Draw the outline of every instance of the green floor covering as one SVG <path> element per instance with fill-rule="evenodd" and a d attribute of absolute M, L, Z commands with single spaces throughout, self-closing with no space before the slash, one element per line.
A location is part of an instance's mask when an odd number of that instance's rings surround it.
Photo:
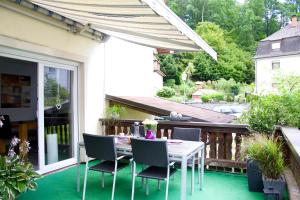
<path fill-rule="evenodd" d="M 189 169 L 188 176 L 187 199 L 202 200 L 263 200 L 264 198 L 263 193 L 257 193 L 249 192 L 247 186 L 247 176 L 225 173 L 206 171 L 204 177 L 204 187 L 203 191 L 200 191 L 198 182 L 196 181 L 194 194 L 190 195 L 191 190 L 190 185 L 191 172 Z M 81 199 L 82 192 L 76 193 L 76 167 L 72 167 L 72 168 L 53 174 L 45 176 L 38 181 L 38 188 L 35 192 L 30 191 L 21 195 L 17 200 L 72 200 Z M 100 176 L 101 174 L 97 172 L 89 171 L 86 200 L 109 200 L 111 197 L 112 175 L 105 175 L 105 189 L 101 188 Z M 119 172 L 118 174 L 116 187 L 115 200 L 130 200 L 131 194 L 131 179 L 129 166 L 127 168 Z M 136 179 L 135 200 L 163 200 L 165 193 L 165 183 L 161 184 L 161 190 L 157 191 L 157 181 L 149 181 L 150 194 L 147 196 L 142 188 L 140 179 Z M 169 194 L 169 200 L 175 200 L 180 199 L 180 171 L 178 171 L 175 176 L 174 180 L 170 179 Z M 84 167 L 84 165 L 81 165 L 81 191 L 82 191 Z"/>

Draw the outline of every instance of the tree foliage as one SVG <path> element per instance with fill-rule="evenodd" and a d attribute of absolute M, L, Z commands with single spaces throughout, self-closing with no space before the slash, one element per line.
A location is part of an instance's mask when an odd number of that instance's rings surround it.
<path fill-rule="evenodd" d="M 204 53 L 188 54 L 189 53 L 164 56 L 160 56 L 161 64 L 163 70 L 166 75 L 165 80 L 174 79 L 176 84 L 180 84 L 180 75 L 189 62 L 193 63 L 196 69 L 192 76 L 195 80 L 216 80 L 222 78 L 228 79 L 232 78 L 237 81 L 249 83 L 254 80 L 254 64 L 252 61 L 258 42 L 259 41 L 277 31 L 289 21 L 291 16 L 295 14 L 299 16 L 300 6 L 300 0 L 246 0 L 244 4 L 237 3 L 236 0 L 168 0 L 169 7 L 203 38 L 217 51 L 219 58 L 217 63 Z"/>

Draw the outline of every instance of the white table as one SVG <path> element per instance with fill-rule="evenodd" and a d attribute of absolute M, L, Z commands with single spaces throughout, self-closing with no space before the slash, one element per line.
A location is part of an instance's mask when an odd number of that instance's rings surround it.
<path fill-rule="evenodd" d="M 180 199 L 185 200 L 186 198 L 187 166 L 187 161 L 197 154 L 201 164 L 200 189 L 201 191 L 203 187 L 204 167 L 204 146 L 205 146 L 203 142 L 185 141 L 181 141 L 183 142 L 178 144 L 168 143 L 168 150 L 170 161 L 174 161 L 182 163 L 181 164 L 181 195 Z M 132 155 L 131 149 L 131 145 L 130 145 L 126 143 L 117 143 L 116 146 L 117 152 L 120 154 L 128 155 Z M 80 172 L 79 168 L 80 162 L 80 149 L 85 147 L 84 146 L 83 142 L 79 142 L 78 145 L 77 169 L 77 190 L 79 193 L 80 189 Z M 192 187 L 194 187 L 193 184 Z"/>

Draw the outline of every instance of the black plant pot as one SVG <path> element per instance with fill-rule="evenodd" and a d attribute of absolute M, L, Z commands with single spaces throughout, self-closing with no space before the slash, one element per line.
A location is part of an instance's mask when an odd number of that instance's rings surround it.
<path fill-rule="evenodd" d="M 248 159 L 247 162 L 247 169 L 248 183 L 248 187 L 249 191 L 254 192 L 263 192 L 263 187 L 262 174 L 256 161 L 251 159 Z"/>
<path fill-rule="evenodd" d="M 272 188 L 270 189 L 277 190 L 279 193 L 279 200 L 282 200 L 284 195 L 285 188 L 286 182 L 283 176 L 282 176 L 278 179 L 271 179 L 264 176 L 263 177 L 263 182 L 264 188 L 268 189 Z"/>

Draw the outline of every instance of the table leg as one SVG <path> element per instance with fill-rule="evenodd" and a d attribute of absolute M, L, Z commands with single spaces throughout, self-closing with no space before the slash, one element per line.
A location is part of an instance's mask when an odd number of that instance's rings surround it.
<path fill-rule="evenodd" d="M 204 148 L 202 148 L 201 153 L 201 175 L 200 186 L 200 190 L 204 189 L 203 188 L 204 174 L 204 155 L 205 157 L 204 150 L 205 152 Z"/>
<path fill-rule="evenodd" d="M 80 146 L 81 145 L 77 144 L 77 192 L 80 192 Z"/>
<path fill-rule="evenodd" d="M 186 186 L 187 172 L 187 161 L 186 157 L 184 157 L 182 158 L 181 167 L 181 200 L 185 200 L 186 198 L 186 188 L 187 184 Z"/>

